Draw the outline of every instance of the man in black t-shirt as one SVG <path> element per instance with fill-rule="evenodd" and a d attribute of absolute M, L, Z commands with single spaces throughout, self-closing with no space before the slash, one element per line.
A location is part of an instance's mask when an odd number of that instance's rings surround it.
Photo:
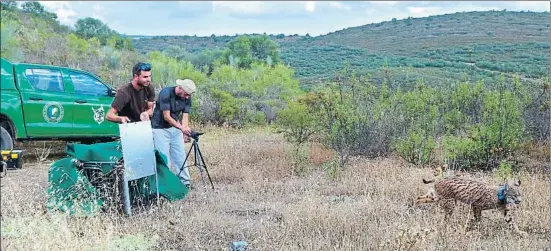
<path fill-rule="evenodd" d="M 107 120 L 117 123 L 122 123 L 144 121 L 149 121 L 152 115 L 155 96 L 154 88 L 151 84 L 151 68 L 150 64 L 139 62 L 132 69 L 133 77 L 132 81 L 119 88 L 116 95 L 106 116 Z"/>
<path fill-rule="evenodd" d="M 184 137 L 190 136 L 191 132 L 189 125 L 189 115 L 191 108 L 191 95 L 195 92 L 196 88 L 195 84 L 192 80 L 186 79 L 182 80 L 178 79 L 175 87 L 164 87 L 160 92 L 154 110 L 152 120 L 152 124 L 155 147 L 167 157 L 169 166 L 172 164 L 173 169 L 177 175 L 181 167 L 183 166 L 186 154 Z M 186 166 L 179 177 L 184 184 L 189 188 L 190 186 L 190 177 L 188 168 Z"/>

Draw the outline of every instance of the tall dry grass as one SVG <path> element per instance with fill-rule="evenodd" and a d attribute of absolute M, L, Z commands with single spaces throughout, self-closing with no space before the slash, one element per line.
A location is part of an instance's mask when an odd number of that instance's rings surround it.
<path fill-rule="evenodd" d="M 441 211 L 434 206 L 428 205 L 412 208 L 408 206 L 413 198 L 427 190 L 420 180 L 433 174 L 431 170 L 411 166 L 397 158 L 375 159 L 353 159 L 346 169 L 331 175 L 322 167 L 330 164 L 332 152 L 319 145 L 312 145 L 306 154 L 310 164 L 300 176 L 293 169 L 287 145 L 280 136 L 263 129 L 236 131 L 209 128 L 199 142 L 215 186 L 215 190 L 203 189 L 197 169 L 191 169 L 195 187 L 184 200 L 171 203 L 165 202 L 159 207 L 135 211 L 131 217 L 116 215 L 101 215 L 93 217 L 71 217 L 60 214 L 45 212 L 48 163 L 26 164 L 23 170 L 8 172 L 8 176 L 2 179 L 1 213 L 1 245 L 3 250 L 228 250 L 231 241 L 246 240 L 252 250 L 549 250 L 550 225 L 549 204 L 549 179 L 545 176 L 521 174 L 524 199 L 518 213 L 518 223 L 521 229 L 529 233 L 529 237 L 523 238 L 512 233 L 498 212 L 484 212 L 480 227 L 466 233 L 464 228 L 469 216 L 468 207 L 460 206 L 450 222 L 445 222 Z M 497 184 L 497 180 L 490 173 L 480 177 L 489 183 Z"/>

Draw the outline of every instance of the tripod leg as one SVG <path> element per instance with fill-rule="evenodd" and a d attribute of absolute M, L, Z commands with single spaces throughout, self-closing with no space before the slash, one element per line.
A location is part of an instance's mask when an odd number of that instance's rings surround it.
<path fill-rule="evenodd" d="M 203 172 L 203 167 L 201 162 L 199 165 L 198 161 L 199 157 L 199 150 L 198 152 L 199 147 L 196 141 L 193 142 L 195 143 L 193 143 L 195 147 L 194 156 L 195 164 L 198 168 L 200 172 L 200 173 L 202 180 L 203 186 L 204 188 L 206 184 L 205 183 Z"/>
<path fill-rule="evenodd" d="M 201 166 L 204 167 L 205 171 L 207 174 L 209 180 L 211 184 L 212 189 L 214 190 L 214 187 L 209 173 L 203 158 L 203 156 L 199 148 L 200 147 L 197 147 L 197 151 L 199 156 L 201 159 Z"/>
<path fill-rule="evenodd" d="M 192 145 L 189 150 L 187 154 L 186 155 L 185 159 L 181 167 L 180 166 L 180 170 L 178 174 L 178 176 L 179 178 L 181 173 L 185 167 L 189 156 L 191 152 L 194 148 L 194 145 Z"/>

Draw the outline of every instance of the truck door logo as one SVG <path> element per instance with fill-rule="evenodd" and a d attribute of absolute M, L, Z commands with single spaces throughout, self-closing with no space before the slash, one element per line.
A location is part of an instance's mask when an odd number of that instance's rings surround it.
<path fill-rule="evenodd" d="M 103 105 L 101 107 L 97 109 L 91 108 L 94 114 L 94 121 L 95 121 L 99 124 L 100 124 L 104 121 L 105 117 L 105 113 Z"/>
<path fill-rule="evenodd" d="M 62 120 L 62 119 L 64 115 L 64 109 L 60 102 L 48 102 L 44 105 L 42 113 L 44 119 L 49 123 L 57 123 Z"/>

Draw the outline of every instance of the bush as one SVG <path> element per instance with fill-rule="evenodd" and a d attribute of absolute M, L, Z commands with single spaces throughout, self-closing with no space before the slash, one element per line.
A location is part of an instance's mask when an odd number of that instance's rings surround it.
<path fill-rule="evenodd" d="M 498 168 L 495 174 L 496 178 L 497 178 L 503 182 L 505 183 L 506 181 L 512 177 L 512 172 L 513 168 L 511 164 L 509 162 L 505 161 L 504 161 L 500 163 Z"/>
<path fill-rule="evenodd" d="M 402 140 L 397 140 L 396 145 L 396 149 L 399 154 L 407 161 L 414 164 L 430 164 L 433 160 L 433 155 L 436 145 L 434 138 L 426 133 L 426 130 L 415 131 L 411 130 L 408 134 L 406 138 Z"/>
<path fill-rule="evenodd" d="M 309 141 L 315 132 L 316 133 L 318 131 L 318 127 L 314 113 L 311 112 L 306 105 L 296 102 L 289 102 L 288 107 L 279 112 L 278 117 L 276 121 L 276 125 L 278 126 L 278 132 L 282 133 L 286 140 L 292 143 L 297 145 L 301 145 Z"/>
<path fill-rule="evenodd" d="M 476 144 L 475 141 L 470 138 L 456 137 L 458 136 L 449 135 L 444 137 L 443 141 L 444 161 L 450 168 L 455 169 L 469 169 L 474 166 L 484 164 L 484 152 L 480 144 Z"/>

